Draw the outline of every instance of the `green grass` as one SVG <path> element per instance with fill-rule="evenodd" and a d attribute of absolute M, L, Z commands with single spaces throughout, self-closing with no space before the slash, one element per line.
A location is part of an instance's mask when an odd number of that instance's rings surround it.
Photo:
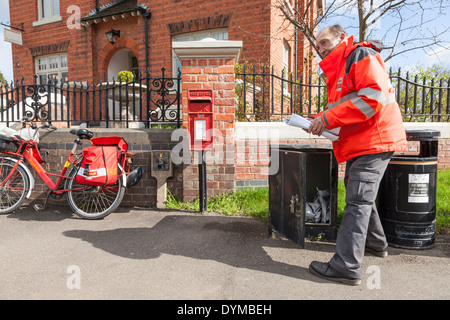
<path fill-rule="evenodd" d="M 246 215 L 260 218 L 263 221 L 268 221 L 268 213 L 269 207 L 268 203 L 269 195 L 269 190 L 267 186 L 263 188 L 245 188 L 239 189 L 233 192 L 228 192 L 207 200 L 207 211 L 215 212 L 230 215 Z M 446 234 L 450 234 L 450 169 L 438 170 L 437 178 L 436 221 L 437 233 Z M 184 203 L 169 193 L 165 208 L 172 209 L 199 211 L 199 201 L 197 198 L 194 202 Z M 339 179 L 338 186 L 338 225 L 340 222 L 344 213 L 345 201 L 345 189 L 343 179 Z"/>
<path fill-rule="evenodd" d="M 436 228 L 438 233 L 443 233 L 450 234 L 450 169 L 444 169 L 438 171 L 437 175 L 436 206 Z"/>
<path fill-rule="evenodd" d="M 207 199 L 207 211 L 222 213 L 228 215 L 244 215 L 257 217 L 264 221 L 268 221 L 268 204 L 269 192 L 268 187 L 264 188 L 242 188 L 232 192 L 227 192 L 211 198 Z M 199 211 L 199 200 L 198 198 L 191 202 L 184 203 L 175 197 L 169 192 L 166 203 L 166 208 L 171 209 L 190 210 Z"/>
<path fill-rule="evenodd" d="M 338 220 L 338 225 L 339 225 L 342 219 L 344 213 L 344 209 L 346 204 L 345 201 L 345 197 L 346 193 L 345 190 L 344 179 L 339 179 L 338 184 L 338 208 L 337 212 Z"/>
<path fill-rule="evenodd" d="M 436 232 L 439 234 L 450 234 L 450 169 L 443 169 L 438 171 L 437 176 L 436 199 Z M 340 224 L 342 217 L 344 213 L 345 203 L 345 188 L 343 179 L 339 179 L 338 186 L 338 224 Z"/>

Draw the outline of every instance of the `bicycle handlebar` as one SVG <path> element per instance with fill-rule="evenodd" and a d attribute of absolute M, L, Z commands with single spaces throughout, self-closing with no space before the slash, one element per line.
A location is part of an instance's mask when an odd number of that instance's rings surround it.
<path fill-rule="evenodd" d="M 58 129 L 54 126 L 47 123 L 43 124 L 38 127 L 34 122 L 26 117 L 23 117 L 21 122 L 24 123 L 29 122 L 30 124 L 31 129 L 35 130 L 33 137 L 31 138 L 34 142 L 36 137 L 36 136 L 38 133 L 39 129 L 49 129 L 53 131 Z M 16 135 L 16 137 L 26 141 L 26 140 Z"/>
<path fill-rule="evenodd" d="M 46 129 L 57 130 L 57 127 L 53 126 L 48 123 L 43 124 L 38 127 L 33 121 L 28 119 L 27 117 L 23 117 L 22 120 L 23 123 L 29 122 L 31 126 L 32 129 Z"/>
<path fill-rule="evenodd" d="M 57 127 L 51 125 L 47 123 L 42 125 L 41 124 L 38 128 L 37 126 L 37 129 L 46 129 L 57 130 Z"/>

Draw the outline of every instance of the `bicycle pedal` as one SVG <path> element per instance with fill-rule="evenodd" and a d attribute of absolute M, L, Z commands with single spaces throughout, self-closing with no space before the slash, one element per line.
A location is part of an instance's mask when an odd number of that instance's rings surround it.
<path fill-rule="evenodd" d="M 34 203 L 33 208 L 36 212 L 43 211 L 45 208 L 45 206 L 40 204 L 35 204 Z"/>

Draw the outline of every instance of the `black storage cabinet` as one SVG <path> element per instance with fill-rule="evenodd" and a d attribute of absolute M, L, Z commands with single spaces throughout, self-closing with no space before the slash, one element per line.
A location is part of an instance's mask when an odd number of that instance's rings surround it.
<path fill-rule="evenodd" d="M 435 242 L 436 214 L 436 190 L 438 155 L 438 138 L 441 132 L 434 130 L 406 130 L 407 141 L 420 141 L 419 155 L 394 155 L 389 164 L 380 185 L 378 200 L 378 209 L 381 222 L 389 245 L 409 249 L 425 249 L 433 246 Z"/>
<path fill-rule="evenodd" d="M 338 180 L 338 165 L 331 146 L 323 145 L 280 145 L 271 149 L 271 158 L 278 156 L 279 162 L 278 171 L 274 174 L 269 176 L 269 233 L 276 237 L 284 237 L 290 239 L 304 248 L 305 237 L 310 238 L 318 238 L 330 241 L 336 241 Z M 306 202 L 312 202 L 317 195 L 317 188 L 330 191 L 330 210 L 328 223 L 305 223 Z"/>

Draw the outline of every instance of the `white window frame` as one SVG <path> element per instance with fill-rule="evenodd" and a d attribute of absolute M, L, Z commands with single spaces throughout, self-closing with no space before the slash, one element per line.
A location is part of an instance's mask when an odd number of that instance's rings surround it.
<path fill-rule="evenodd" d="M 39 56 L 35 57 L 35 72 L 38 77 L 38 84 L 41 84 L 41 76 L 45 76 L 47 80 L 50 74 L 51 75 L 57 74 L 58 84 L 59 85 L 62 78 L 63 74 L 69 72 L 68 66 L 67 53 L 58 53 L 56 54 L 52 54 Z M 51 68 L 50 59 L 53 59 L 56 58 L 58 62 L 58 66 L 55 68 Z M 67 66 L 61 66 L 61 63 L 64 58 L 66 61 Z M 44 67 L 40 71 L 40 66 Z M 40 63 L 41 60 L 44 63 Z M 47 82 L 43 83 L 46 84 Z"/>
<path fill-rule="evenodd" d="M 290 66 L 289 62 L 291 53 L 291 49 L 287 41 L 283 39 L 283 67 L 282 72 L 283 70 L 286 72 L 283 72 L 282 77 L 285 80 L 289 80 Z M 283 96 L 290 98 L 290 94 L 289 91 L 288 86 L 287 86 L 283 88 Z"/>
<path fill-rule="evenodd" d="M 290 59 L 291 49 L 287 41 L 285 39 L 283 42 L 283 68 L 286 72 L 286 74 L 289 74 L 290 70 L 290 66 L 289 61 Z"/>
<path fill-rule="evenodd" d="M 62 18 L 60 14 L 61 9 L 60 6 L 60 0 L 47 0 L 50 1 L 50 13 L 49 15 L 44 17 L 44 10 L 42 0 L 37 0 L 38 8 L 38 21 L 33 22 L 32 24 L 34 27 L 46 24 L 62 21 Z M 54 12 L 55 2 L 59 3 L 58 4 L 59 10 L 58 12 Z"/>
<path fill-rule="evenodd" d="M 228 28 L 219 28 L 217 29 L 213 29 L 182 34 L 178 35 L 172 37 L 172 42 L 181 41 L 199 41 L 206 38 L 213 38 L 217 40 L 228 40 Z M 178 74 L 178 68 L 182 69 L 181 68 L 181 63 L 174 52 L 172 50 L 172 68 L 173 72 L 172 73 L 174 78 L 176 78 Z"/>

